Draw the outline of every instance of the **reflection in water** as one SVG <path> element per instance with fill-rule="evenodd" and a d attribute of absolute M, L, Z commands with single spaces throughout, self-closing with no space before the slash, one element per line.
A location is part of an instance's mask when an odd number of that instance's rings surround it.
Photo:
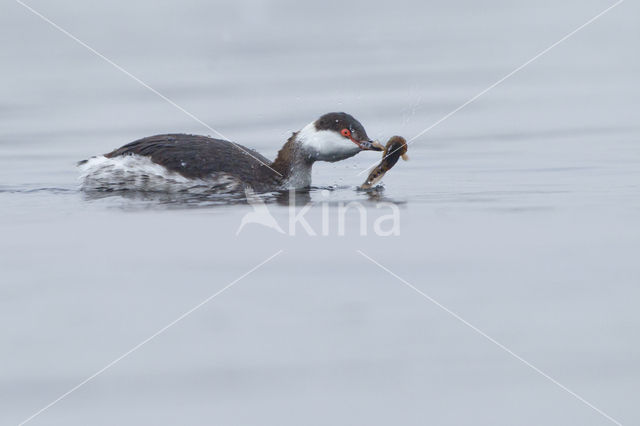
<path fill-rule="evenodd" d="M 264 204 L 276 204 L 282 206 L 293 206 L 300 207 L 310 204 L 324 204 L 334 207 L 351 202 L 359 202 L 364 204 L 386 202 L 401 205 L 406 201 L 398 201 L 384 196 L 384 187 L 378 186 L 366 191 L 357 190 L 353 191 L 353 187 L 346 186 L 332 187 L 313 187 L 306 189 L 276 191 L 263 193 L 241 192 L 222 194 L 193 194 L 185 192 L 166 193 L 162 192 L 146 192 L 126 190 L 120 191 L 79 191 L 85 201 L 94 201 L 108 199 L 123 200 L 128 203 L 115 206 L 127 209 L 152 209 L 156 208 L 177 209 L 204 208 L 248 204 L 247 197 L 259 197 Z M 332 194 L 337 194 L 339 198 L 334 198 Z M 361 197 L 351 197 L 355 194 Z"/>
<path fill-rule="evenodd" d="M 246 203 L 246 199 L 244 193 L 218 194 L 194 194 L 183 192 L 168 193 L 166 192 L 148 192 L 125 190 L 120 191 L 81 191 L 84 200 L 89 201 L 94 201 L 106 199 L 115 199 L 119 198 L 136 204 L 139 208 L 151 208 L 155 207 L 166 208 L 195 208 L 228 205 L 232 205 Z M 130 203 L 122 207 L 133 207 Z"/>
<path fill-rule="evenodd" d="M 345 185 L 335 186 L 315 186 L 305 189 L 274 191 L 265 193 L 241 192 L 218 194 L 214 193 L 162 192 L 124 190 L 114 191 L 95 190 L 90 191 L 73 188 L 41 187 L 18 187 L 0 186 L 0 193 L 24 194 L 45 193 L 57 195 L 69 195 L 78 194 L 83 201 L 90 202 L 105 200 L 112 200 L 111 207 L 126 209 L 181 209 L 206 208 L 249 204 L 246 197 L 259 197 L 261 202 L 268 204 L 274 204 L 286 207 L 291 206 L 300 207 L 310 204 L 323 204 L 333 207 L 355 202 L 373 206 L 380 202 L 385 202 L 401 205 L 407 202 L 403 200 L 396 200 L 385 196 L 385 187 L 380 185 L 365 191 L 352 186 Z"/>
<path fill-rule="evenodd" d="M 272 203 L 274 201 L 278 204 L 284 206 L 302 206 L 307 204 L 311 202 L 311 192 L 317 189 L 315 188 L 310 188 L 308 189 L 300 189 L 288 191 L 280 191 L 276 193 L 275 200 L 271 200 Z M 270 201 L 268 198 L 263 201 L 268 204 Z"/>
<path fill-rule="evenodd" d="M 289 205 L 289 200 L 295 199 L 296 205 L 308 203 L 311 198 L 308 190 L 298 190 L 293 198 L 288 191 L 280 191 L 264 193 L 252 193 L 238 192 L 222 194 L 213 193 L 209 194 L 196 194 L 185 192 L 150 192 L 123 190 L 121 191 L 82 191 L 84 201 L 91 201 L 120 198 L 131 203 L 121 207 L 156 208 L 170 208 L 174 209 L 193 208 L 207 208 L 219 206 L 227 206 L 247 204 L 247 196 L 259 197 L 265 204 L 276 204 Z"/>
<path fill-rule="evenodd" d="M 367 196 L 370 201 L 374 201 L 378 202 L 382 201 L 391 202 L 395 201 L 391 200 L 384 196 L 384 188 L 381 184 L 376 186 L 368 189 L 364 189 L 358 188 L 358 191 L 363 193 Z"/>

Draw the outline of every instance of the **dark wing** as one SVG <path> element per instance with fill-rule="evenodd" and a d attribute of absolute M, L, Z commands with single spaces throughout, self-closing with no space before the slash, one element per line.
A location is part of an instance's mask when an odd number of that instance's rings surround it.
<path fill-rule="evenodd" d="M 205 178 L 215 173 L 224 172 L 241 178 L 261 175 L 271 162 L 260 154 L 243 146 L 226 141 L 203 136 L 182 134 L 167 134 L 147 137 L 127 144 L 105 155 L 108 158 L 125 155 L 138 155 L 150 157 L 151 161 L 188 178 Z"/>

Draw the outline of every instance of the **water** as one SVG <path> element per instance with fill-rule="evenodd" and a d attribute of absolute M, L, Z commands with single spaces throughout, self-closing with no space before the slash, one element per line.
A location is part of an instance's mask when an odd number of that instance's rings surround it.
<path fill-rule="evenodd" d="M 366 177 L 357 173 L 380 158 L 369 152 L 336 164 L 317 164 L 313 177 L 316 188 L 300 200 L 315 203 L 305 218 L 319 234 L 326 213 L 330 235 L 310 237 L 299 227 L 294 238 L 251 223 L 234 235 L 249 205 L 218 200 L 183 200 L 165 196 L 93 196 L 79 193 L 75 162 L 147 135 L 165 132 L 212 133 L 201 125 L 15 3 L 6 2 L 0 14 L 2 69 L 0 91 L 0 321 L 0 423 L 17 424 L 276 252 L 284 252 L 31 421 L 33 425 L 194 424 L 328 425 L 377 424 L 533 425 L 548 424 L 604 425 L 613 423 L 360 255 L 358 249 L 626 426 L 640 421 L 636 395 L 640 392 L 638 285 L 640 190 L 638 4 L 625 2 L 411 144 L 409 162 L 400 162 L 386 177 L 378 199 L 354 190 Z M 81 3 L 37 1 L 28 4 L 229 138 L 273 157 L 290 133 L 327 111 L 344 110 L 358 117 L 371 136 L 384 140 L 394 134 L 413 136 L 611 4 L 603 1 L 537 2 L 284 2 L 241 1 L 225 4 L 198 1 Z M 400 236 L 383 238 L 373 234 L 373 220 L 388 212 L 376 206 L 379 200 L 396 203 L 400 212 Z M 357 210 L 347 213 L 345 237 L 337 235 L 339 203 L 360 201 L 368 213 L 367 236 L 360 236 Z M 275 196 L 267 206 L 278 223 L 288 231 L 289 207 Z"/>

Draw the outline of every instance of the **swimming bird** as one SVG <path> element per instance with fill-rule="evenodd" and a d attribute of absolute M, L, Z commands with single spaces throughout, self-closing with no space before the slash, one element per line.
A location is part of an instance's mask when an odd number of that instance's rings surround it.
<path fill-rule="evenodd" d="M 269 160 L 255 151 L 229 141 L 203 136 L 184 134 L 164 134 L 142 138 L 101 156 L 97 156 L 80 162 L 82 186 L 84 190 L 131 190 L 206 193 L 225 193 L 242 191 L 248 187 L 257 192 L 305 188 L 311 186 L 311 172 L 313 164 L 317 161 L 335 162 L 351 157 L 364 150 L 381 151 L 384 147 L 370 139 L 361 123 L 352 116 L 343 112 L 326 113 L 293 134 L 282 147 L 274 161 Z"/>

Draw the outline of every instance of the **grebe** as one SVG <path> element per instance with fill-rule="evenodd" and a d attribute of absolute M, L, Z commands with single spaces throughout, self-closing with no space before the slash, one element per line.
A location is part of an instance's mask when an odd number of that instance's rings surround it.
<path fill-rule="evenodd" d="M 316 161 L 334 162 L 351 157 L 363 150 L 381 151 L 384 147 L 369 139 L 363 126 L 352 116 L 343 112 L 332 112 L 324 115 L 292 135 L 280 150 L 275 161 L 270 161 L 255 151 L 228 141 L 202 136 L 182 134 L 166 134 L 147 137 L 130 143 L 102 156 L 93 157 L 78 163 L 82 171 L 82 188 L 86 190 L 129 190 L 185 192 L 208 192 L 223 193 L 240 191 L 248 187 L 258 192 L 272 191 L 290 188 L 305 188 L 310 186 L 312 165 Z"/>

